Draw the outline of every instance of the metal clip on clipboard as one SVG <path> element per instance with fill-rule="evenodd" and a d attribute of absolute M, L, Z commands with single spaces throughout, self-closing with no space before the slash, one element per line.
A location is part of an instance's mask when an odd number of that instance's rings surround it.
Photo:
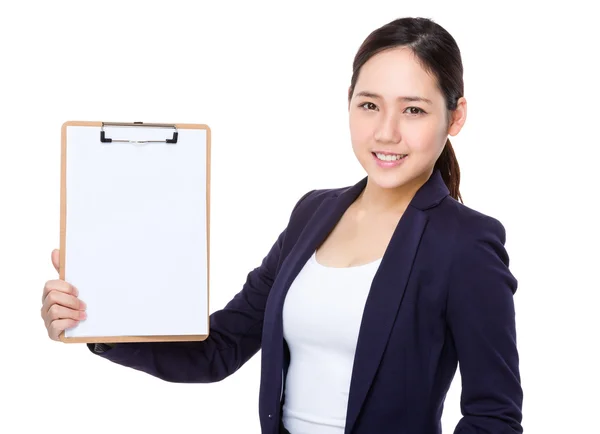
<path fill-rule="evenodd" d="M 102 125 L 100 133 L 100 139 L 102 143 L 122 142 L 123 143 L 164 143 L 173 144 L 177 143 L 178 137 L 178 133 L 176 125 L 170 124 L 148 123 L 145 124 L 142 122 L 124 123 L 114 122 L 102 122 Z M 163 140 L 141 140 L 119 139 L 107 138 L 104 129 L 105 126 L 128 127 L 137 127 L 168 128 L 175 130 L 171 139 L 168 138 Z"/>

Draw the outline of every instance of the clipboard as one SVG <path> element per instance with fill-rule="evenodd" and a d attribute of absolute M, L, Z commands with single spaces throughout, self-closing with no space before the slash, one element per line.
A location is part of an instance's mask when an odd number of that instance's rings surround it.
<path fill-rule="evenodd" d="M 209 330 L 210 206 L 210 161 L 211 139 L 210 128 L 203 124 L 166 124 L 135 122 L 68 121 L 62 125 L 61 139 L 60 218 L 60 278 L 74 285 L 87 306 L 87 318 L 60 334 L 59 339 L 66 343 L 97 343 L 199 341 L 208 338 Z"/>

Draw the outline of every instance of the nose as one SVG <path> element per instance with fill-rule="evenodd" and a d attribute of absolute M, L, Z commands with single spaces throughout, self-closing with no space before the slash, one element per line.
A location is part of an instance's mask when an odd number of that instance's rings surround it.
<path fill-rule="evenodd" d="M 381 117 L 376 129 L 374 133 L 374 138 L 377 142 L 386 143 L 396 143 L 400 141 L 400 137 L 399 122 L 394 113 L 390 113 Z"/>

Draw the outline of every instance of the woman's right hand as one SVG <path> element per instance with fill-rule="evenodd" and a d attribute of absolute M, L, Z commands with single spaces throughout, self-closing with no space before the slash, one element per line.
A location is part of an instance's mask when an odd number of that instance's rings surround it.
<path fill-rule="evenodd" d="M 85 303 L 78 298 L 78 291 L 74 286 L 63 280 L 48 280 L 43 288 L 41 315 L 44 321 L 49 337 L 53 340 L 59 341 L 59 336 L 65 329 L 73 327 L 86 317 L 85 311 L 86 307 Z M 53 265 L 58 273 L 60 268 L 59 257 L 59 250 L 54 250 L 51 255 Z"/>

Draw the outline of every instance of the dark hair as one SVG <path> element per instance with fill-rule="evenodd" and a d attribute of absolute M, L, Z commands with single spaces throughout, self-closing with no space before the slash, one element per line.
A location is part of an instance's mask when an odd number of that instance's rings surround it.
<path fill-rule="evenodd" d="M 453 37 L 442 27 L 430 19 L 409 17 L 397 19 L 373 31 L 364 41 L 357 52 L 353 62 L 353 73 L 348 98 L 351 99 L 362 66 L 374 55 L 384 50 L 401 46 L 406 46 L 411 49 L 423 68 L 435 77 L 446 102 L 447 114 L 447 122 L 449 118 L 449 112 L 456 109 L 458 99 L 464 95 L 463 68 L 460 51 Z M 452 197 L 463 202 L 459 189 L 460 181 L 460 169 L 451 143 L 448 138 L 444 148 L 433 169 L 439 169 Z"/>

